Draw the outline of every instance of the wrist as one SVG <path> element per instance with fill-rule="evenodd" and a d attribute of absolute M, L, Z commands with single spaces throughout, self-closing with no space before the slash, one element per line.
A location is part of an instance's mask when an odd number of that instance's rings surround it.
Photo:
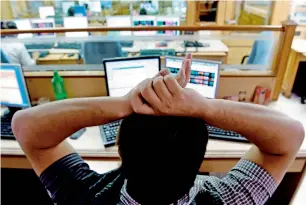
<path fill-rule="evenodd" d="M 124 97 L 119 97 L 119 101 L 121 102 L 122 108 L 120 113 L 119 111 L 119 117 L 122 118 L 126 117 L 132 114 L 133 113 L 133 109 L 131 103 L 130 104 L 130 99 L 126 96 L 122 96 Z"/>
<path fill-rule="evenodd" d="M 213 107 L 213 99 L 209 99 L 202 97 L 199 101 L 197 108 L 196 117 L 199 118 L 200 118 L 206 121 L 209 121 L 213 115 L 214 110 Z"/>

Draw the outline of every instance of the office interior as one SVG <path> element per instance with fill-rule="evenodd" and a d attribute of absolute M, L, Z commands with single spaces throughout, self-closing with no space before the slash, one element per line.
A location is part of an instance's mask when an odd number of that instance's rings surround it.
<path fill-rule="evenodd" d="M 18 1 L 1 1 L 1 22 L 15 22 L 17 29 L 1 29 L 1 66 L 16 66 L 5 51 L 3 44 L 23 44 L 25 48 L 35 63 L 30 65 L 19 65 L 31 106 L 36 106 L 57 100 L 51 81 L 56 70 L 63 79 L 68 98 L 105 96 L 110 95 L 107 84 L 105 67 L 102 60 L 123 57 L 137 58 L 142 57 L 159 56 L 161 68 L 175 69 L 173 62 L 179 62 L 188 53 L 192 53 L 193 61 L 206 66 L 219 65 L 215 75 L 215 91 L 208 97 L 239 101 L 243 103 L 259 103 L 284 113 L 300 121 L 306 129 L 306 107 L 304 103 L 306 95 L 305 75 L 306 63 L 306 1 L 187 1 L 183 0 L 163 1 L 111 1 L 89 0 L 70 1 L 66 0 Z M 34 201 L 38 204 L 51 204 L 47 194 L 41 186 L 23 152 L 16 141 L 1 138 L 1 163 L 3 200 L 14 203 L 14 199 L 8 197 L 13 194 L 22 196 L 24 200 Z M 105 146 L 99 127 L 90 127 L 76 139 L 67 139 L 86 161 L 90 167 L 100 173 L 104 173 L 119 166 L 120 161 L 116 145 Z M 227 172 L 250 147 L 249 143 L 210 138 L 200 173 L 209 175 Z M 301 194 L 306 192 L 306 142 L 304 142 L 295 160 L 278 189 L 268 204 L 305 204 L 305 197 Z M 27 189 L 29 183 L 35 185 L 35 192 Z"/>

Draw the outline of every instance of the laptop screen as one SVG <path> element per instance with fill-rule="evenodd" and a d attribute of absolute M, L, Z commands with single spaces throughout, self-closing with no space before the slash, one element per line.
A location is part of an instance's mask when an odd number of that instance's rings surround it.
<path fill-rule="evenodd" d="M 151 78 L 155 76 L 159 72 L 160 68 L 160 61 L 159 57 L 146 57 L 142 58 L 130 58 L 121 59 L 105 60 L 104 63 L 106 78 L 106 82 L 109 96 L 114 97 L 124 96 L 126 94 L 135 87 L 142 81 L 147 78 Z"/>
<path fill-rule="evenodd" d="M 210 98 L 215 98 L 216 96 L 219 80 L 219 68 L 221 63 L 212 61 L 200 60 L 192 60 L 190 80 L 186 87 L 191 88 L 198 91 L 200 93 L 205 97 Z M 184 59 L 183 58 L 171 57 L 167 57 L 166 60 L 166 66 L 170 71 L 173 74 L 177 73 L 181 67 Z"/>

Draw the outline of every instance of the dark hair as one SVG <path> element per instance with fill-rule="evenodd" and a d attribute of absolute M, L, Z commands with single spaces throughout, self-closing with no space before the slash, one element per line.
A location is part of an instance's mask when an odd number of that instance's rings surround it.
<path fill-rule="evenodd" d="M 127 186 L 128 193 L 136 200 L 142 204 L 168 204 L 176 201 L 189 192 L 190 188 L 194 185 L 194 181 L 204 157 L 205 152 L 208 139 L 207 129 L 204 121 L 200 119 L 185 117 L 161 116 L 153 116 L 133 114 L 122 121 L 117 140 L 119 151 L 122 161 L 122 171 L 125 177 L 128 181 Z"/>
<path fill-rule="evenodd" d="M 1 29 L 17 29 L 16 23 L 11 21 L 8 21 L 4 22 L 6 21 L 1 21 Z"/>

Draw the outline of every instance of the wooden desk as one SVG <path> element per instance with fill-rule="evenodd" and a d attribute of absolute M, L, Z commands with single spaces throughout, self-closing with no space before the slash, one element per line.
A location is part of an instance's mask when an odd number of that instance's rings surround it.
<path fill-rule="evenodd" d="M 303 61 L 306 61 L 306 40 L 302 39 L 294 39 L 292 43 L 291 51 L 289 57 L 287 66 L 283 82 L 282 87 L 283 94 L 287 97 L 291 97 L 291 93 L 294 83 L 297 72 L 298 71 L 299 63 Z"/>
<path fill-rule="evenodd" d="M 204 161 L 200 169 L 201 172 L 226 172 L 230 170 L 251 146 L 251 144 L 235 142 L 231 142 L 218 140 L 209 140 L 207 147 Z M 99 163 L 100 162 L 111 162 L 113 165 L 121 161 L 117 151 L 117 147 L 104 148 L 100 132 L 98 127 L 89 127 L 80 139 L 76 140 L 67 139 L 68 141 L 86 161 Z M 1 140 L 1 155 L 2 159 L 1 163 L 1 167 L 6 168 L 32 168 L 25 156 L 18 143 L 12 140 Z M 306 158 L 306 143 L 305 141 L 295 161 L 289 169 L 289 172 L 302 172 Z"/>
<path fill-rule="evenodd" d="M 83 64 L 83 59 L 79 59 L 79 55 L 78 53 L 74 53 L 72 57 L 71 55 L 69 58 L 68 54 L 62 53 L 49 53 L 48 55 L 42 58 L 38 58 L 36 62 L 37 65 L 52 65 L 57 64 L 55 65 L 70 64 Z"/>

